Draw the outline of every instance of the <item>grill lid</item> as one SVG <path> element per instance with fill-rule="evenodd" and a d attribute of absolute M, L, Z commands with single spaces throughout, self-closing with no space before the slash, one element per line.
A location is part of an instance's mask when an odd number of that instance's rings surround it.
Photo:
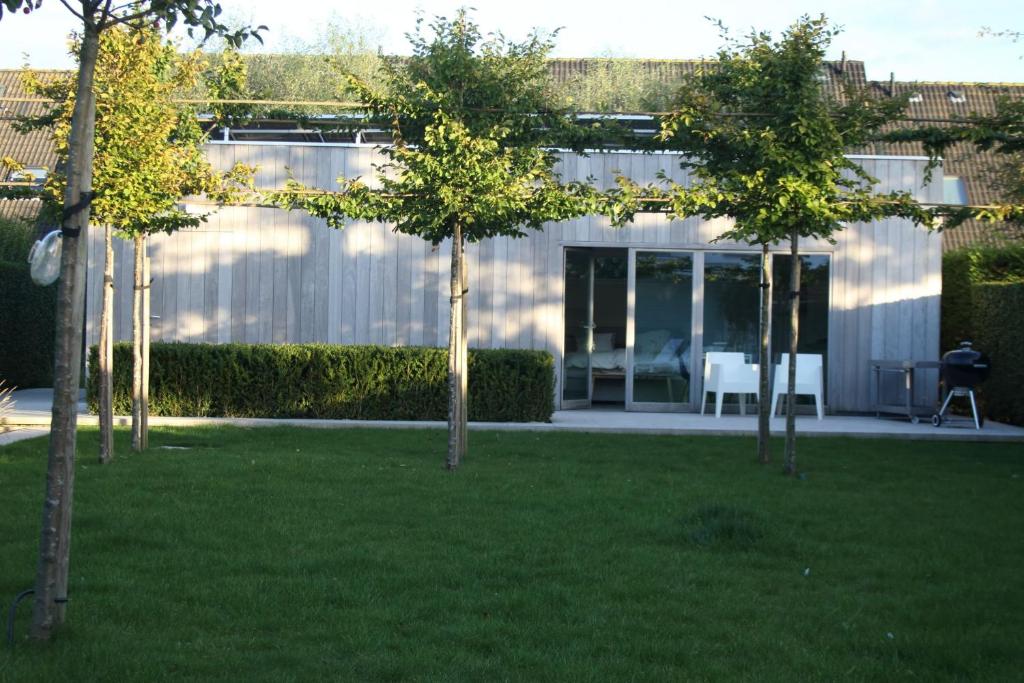
<path fill-rule="evenodd" d="M 971 388 L 988 378 L 991 369 L 989 359 L 986 354 L 973 349 L 971 341 L 962 341 L 959 348 L 948 352 L 943 356 L 941 372 L 943 381 L 947 386 Z"/>

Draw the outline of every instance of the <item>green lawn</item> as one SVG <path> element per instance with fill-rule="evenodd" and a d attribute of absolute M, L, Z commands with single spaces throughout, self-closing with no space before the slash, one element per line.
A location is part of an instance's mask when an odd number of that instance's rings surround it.
<path fill-rule="evenodd" d="M 118 458 L 110 467 L 95 465 L 97 433 L 83 432 L 76 486 L 69 622 L 56 641 L 44 648 L 25 641 L 30 608 L 22 603 L 16 649 L 0 648 L 0 680 L 455 681 L 912 680 L 1020 680 L 1024 667 L 1024 448 L 1019 444 L 967 444 L 807 438 L 799 442 L 803 479 L 784 479 L 778 465 L 756 466 L 753 439 L 472 432 L 470 458 L 454 476 L 442 471 L 446 435 L 443 431 L 244 429 L 154 429 L 149 453 L 130 455 L 125 432 L 118 433 Z M 45 441 L 37 440 L 0 448 L 0 606 L 33 583 L 44 480 Z"/>

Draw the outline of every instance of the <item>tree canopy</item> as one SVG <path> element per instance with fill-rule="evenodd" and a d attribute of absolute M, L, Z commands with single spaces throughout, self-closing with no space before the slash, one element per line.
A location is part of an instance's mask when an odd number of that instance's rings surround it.
<path fill-rule="evenodd" d="M 683 154 L 682 167 L 689 169 L 694 182 L 686 186 L 666 181 L 662 187 L 639 188 L 623 178 L 626 217 L 645 197 L 667 201 L 670 213 L 677 216 L 731 217 L 735 223 L 720 237 L 754 244 L 777 243 L 790 238 L 795 229 L 800 237 L 829 239 L 845 223 L 898 215 L 932 226 L 936 220 L 904 192 L 878 194 L 873 187 L 878 182 L 847 156 L 848 150 L 873 139 L 884 124 L 900 114 L 905 103 L 901 100 L 877 99 L 848 85 L 837 94 L 827 91 L 822 73 L 825 50 L 836 32 L 823 17 L 803 18 L 777 39 L 766 33 L 751 33 L 745 42 L 731 41 L 717 53 L 717 59 L 696 71 L 679 89 L 673 112 L 662 120 L 661 139 L 666 147 Z"/>
<path fill-rule="evenodd" d="M 117 4 L 109 0 L 79 0 L 79 2 L 60 0 L 67 10 L 83 23 L 83 28 L 101 33 L 108 28 L 117 25 L 125 25 L 136 29 L 159 24 L 169 31 L 180 23 L 184 25 L 189 36 L 197 36 L 204 40 L 217 35 L 232 47 L 239 47 L 249 36 L 261 41 L 260 32 L 266 30 L 266 25 L 253 28 L 247 26 L 235 27 L 228 26 L 221 17 L 222 9 L 219 3 L 214 0 L 132 0 Z M 29 15 L 42 6 L 43 0 L 1 0 L 0 5 L 0 21 L 4 18 L 4 9 L 12 14 L 21 13 Z"/>
<path fill-rule="evenodd" d="M 350 88 L 366 106 L 372 122 L 392 130 L 396 144 L 380 149 L 387 162 L 376 167 L 376 189 L 357 179 L 338 178 L 342 192 L 316 195 L 298 194 L 307 189 L 295 182 L 274 199 L 287 208 L 301 208 L 339 228 L 351 218 L 392 222 L 400 232 L 421 236 L 435 244 L 453 236 L 455 223 L 470 242 L 498 235 L 522 235 L 525 229 L 540 228 L 544 222 L 566 219 L 586 212 L 589 185 L 562 182 L 554 169 L 556 156 L 543 146 L 564 130 L 565 113 L 552 107 L 545 58 L 552 45 L 549 39 L 535 34 L 522 44 L 511 43 L 499 34 L 486 40 L 463 11 L 452 21 L 439 18 L 430 25 L 434 35 L 428 39 L 418 30 L 411 37 L 413 56 L 383 61 L 379 89 L 350 73 Z"/>
<path fill-rule="evenodd" d="M 223 197 L 235 187 L 250 184 L 253 169 L 240 165 L 225 173 L 213 170 L 200 149 L 206 137 L 197 122 L 195 110 L 172 102 L 175 94 L 201 85 L 206 65 L 199 52 L 182 54 L 154 28 L 132 29 L 116 25 L 102 34 L 94 84 L 96 100 L 96 143 L 93 162 L 94 198 L 92 202 L 92 219 L 99 224 L 108 224 L 123 235 L 165 232 L 199 225 L 206 217 L 186 212 L 177 206 L 183 196 L 206 193 Z M 23 75 L 28 92 L 55 101 L 47 113 L 21 122 L 21 129 L 51 127 L 59 169 L 66 166 L 77 81 L 73 74 L 57 80 L 44 81 L 28 69 Z M 60 170 L 49 175 L 42 193 L 52 213 L 59 212 L 67 180 Z"/>

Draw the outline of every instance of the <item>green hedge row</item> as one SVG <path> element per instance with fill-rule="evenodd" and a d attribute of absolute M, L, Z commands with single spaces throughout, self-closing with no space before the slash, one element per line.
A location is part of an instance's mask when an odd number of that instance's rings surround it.
<path fill-rule="evenodd" d="M 991 376 L 981 387 L 985 412 L 989 418 L 999 421 L 1024 426 L 1024 365 L 1021 358 L 1024 353 L 1024 283 L 985 283 L 974 285 L 972 296 L 974 308 L 973 319 L 977 332 L 975 341 L 978 349 L 988 353 L 993 369 Z"/>
<path fill-rule="evenodd" d="M 941 347 L 943 352 L 957 347 L 961 340 L 973 340 L 981 331 L 973 318 L 975 307 L 973 299 L 973 286 L 983 283 L 1024 283 L 1024 244 L 1009 244 L 996 247 L 980 247 L 958 250 L 944 254 L 942 270 L 943 283 L 941 305 Z"/>
<path fill-rule="evenodd" d="M 210 344 L 156 343 L 151 344 L 150 407 L 152 415 L 402 420 L 442 420 L 447 418 L 447 350 L 436 348 L 326 345 Z M 476 421 L 549 421 L 553 412 L 554 370 L 552 355 L 545 352 L 510 350 L 469 350 L 469 419 Z M 114 350 L 114 412 L 129 415 L 132 356 L 131 344 L 119 343 Z M 89 356 L 90 372 L 88 395 L 91 408 L 96 411 L 97 387 L 97 348 L 92 346 Z"/>
<path fill-rule="evenodd" d="M 31 281 L 27 263 L 0 262 L 0 377 L 7 385 L 22 388 L 52 386 L 54 356 L 56 285 L 41 287 Z"/>
<path fill-rule="evenodd" d="M 973 339 L 975 330 L 972 318 L 973 309 L 972 298 L 973 285 L 970 274 L 970 260 L 967 249 L 944 254 L 942 270 L 942 292 L 940 306 L 941 329 L 940 334 L 940 353 L 956 348 L 960 341 Z"/>
<path fill-rule="evenodd" d="M 996 247 L 982 247 L 959 250 L 945 254 L 943 258 L 943 285 L 941 305 L 941 352 L 956 348 L 962 340 L 972 340 L 978 348 L 991 356 L 994 369 L 991 378 L 980 387 L 978 394 L 985 413 L 992 419 L 1024 425 L 1024 404 L 1014 387 L 1024 386 L 1024 378 L 1021 374 L 1018 357 L 1024 345 L 1021 331 L 1024 327 L 1024 303 L 1021 292 L 1024 287 L 1024 244 L 1009 244 Z"/>

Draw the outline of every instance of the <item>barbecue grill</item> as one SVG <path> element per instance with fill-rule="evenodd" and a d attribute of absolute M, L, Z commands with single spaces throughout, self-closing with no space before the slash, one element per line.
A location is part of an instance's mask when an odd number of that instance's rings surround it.
<path fill-rule="evenodd" d="M 968 397 L 975 429 L 980 429 L 985 420 L 978 412 L 974 392 L 974 388 L 988 377 L 991 368 L 987 355 L 972 348 L 972 342 L 966 341 L 960 343 L 960 348 L 946 353 L 942 358 L 940 370 L 940 378 L 946 392 L 946 397 L 939 412 L 932 416 L 932 424 L 937 427 L 947 420 L 946 413 L 953 397 Z"/>

